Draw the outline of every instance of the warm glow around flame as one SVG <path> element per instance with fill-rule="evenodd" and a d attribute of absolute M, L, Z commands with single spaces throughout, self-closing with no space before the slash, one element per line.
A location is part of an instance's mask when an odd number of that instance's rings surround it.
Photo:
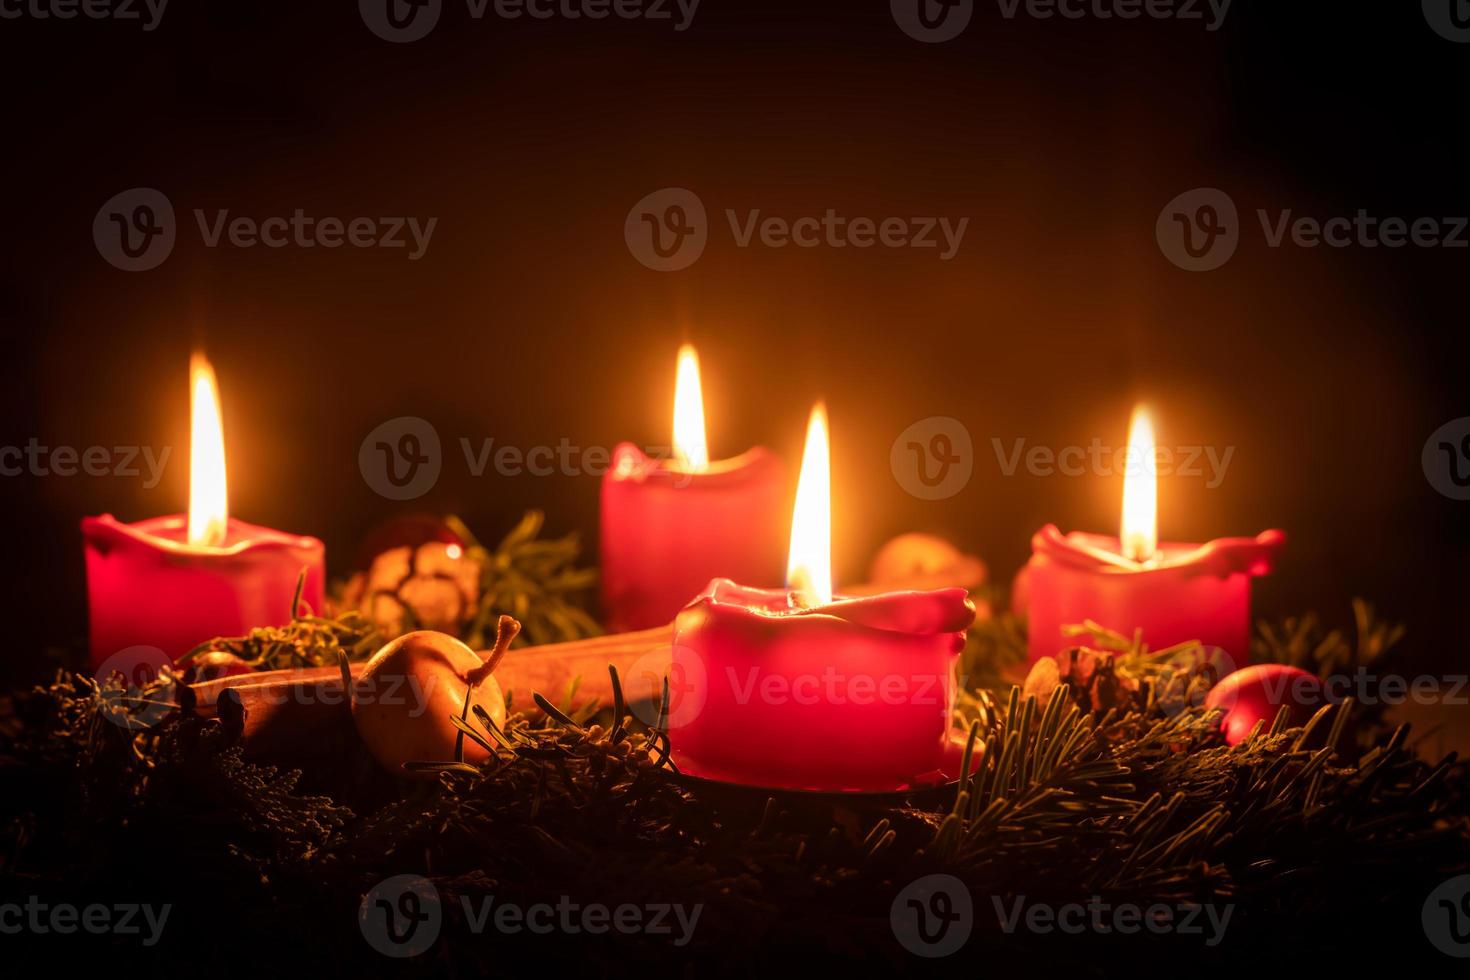
<path fill-rule="evenodd" d="M 1140 405 L 1134 409 L 1130 425 L 1121 527 L 1121 552 L 1124 557 L 1139 562 L 1148 562 L 1157 556 L 1157 504 L 1156 443 L 1152 422 L 1146 410 Z"/>
<path fill-rule="evenodd" d="M 795 500 L 786 585 L 807 605 L 820 605 L 832 602 L 830 487 L 830 450 L 825 406 L 819 402 L 811 413 Z"/>
<path fill-rule="evenodd" d="M 698 356 L 692 345 L 686 344 L 680 348 L 678 356 L 673 427 L 673 444 L 676 460 L 686 469 L 702 471 L 708 468 L 709 460 Z"/>
<path fill-rule="evenodd" d="M 191 406 L 190 489 L 187 525 L 187 542 L 192 545 L 217 546 L 225 542 L 228 514 L 225 459 L 218 391 L 212 367 L 202 353 L 192 355 L 190 364 Z"/>

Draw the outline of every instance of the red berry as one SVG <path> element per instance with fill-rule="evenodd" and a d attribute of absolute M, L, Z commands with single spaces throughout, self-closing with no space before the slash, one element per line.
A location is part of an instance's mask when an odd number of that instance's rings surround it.
<path fill-rule="evenodd" d="M 1323 687 L 1316 676 L 1297 668 L 1279 664 L 1258 664 L 1238 670 L 1224 677 L 1209 693 L 1205 701 L 1206 709 L 1222 708 L 1226 711 L 1221 722 L 1226 742 L 1233 746 L 1247 737 L 1257 722 L 1262 721 L 1269 730 L 1283 704 L 1288 707 L 1291 727 L 1304 725 L 1325 701 Z"/>

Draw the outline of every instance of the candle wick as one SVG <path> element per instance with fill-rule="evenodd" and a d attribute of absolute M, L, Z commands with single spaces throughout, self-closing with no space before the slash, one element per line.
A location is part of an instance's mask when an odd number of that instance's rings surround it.
<path fill-rule="evenodd" d="M 800 610 L 808 610 L 814 608 L 819 604 L 815 595 L 809 588 L 804 576 L 798 576 L 798 581 L 792 585 L 788 592 L 788 603 L 792 608 Z"/>

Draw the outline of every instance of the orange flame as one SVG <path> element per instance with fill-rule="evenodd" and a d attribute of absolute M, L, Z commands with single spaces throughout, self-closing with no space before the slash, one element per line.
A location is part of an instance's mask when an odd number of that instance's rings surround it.
<path fill-rule="evenodd" d="M 795 501 L 786 584 L 807 606 L 829 604 L 833 598 L 831 565 L 830 452 L 826 409 L 821 402 L 811 412 Z"/>
<path fill-rule="evenodd" d="M 692 345 L 686 344 L 679 349 L 673 424 L 673 446 L 676 459 L 683 468 L 698 472 L 709 467 L 709 458 L 698 356 Z"/>
<path fill-rule="evenodd" d="M 1157 476 L 1155 469 L 1155 436 L 1150 416 L 1142 406 L 1136 406 L 1131 419 L 1121 522 L 1121 552 L 1124 557 L 1139 562 L 1149 562 L 1157 556 Z"/>
<path fill-rule="evenodd" d="M 187 522 L 187 542 L 192 545 L 219 546 L 225 542 L 228 517 L 226 470 L 221 416 L 217 386 L 213 369 L 202 353 L 195 353 L 191 358 L 191 439 L 189 504 Z"/>

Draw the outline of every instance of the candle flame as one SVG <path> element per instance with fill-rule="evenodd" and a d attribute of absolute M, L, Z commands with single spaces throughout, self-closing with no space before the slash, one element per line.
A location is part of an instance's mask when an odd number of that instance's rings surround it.
<path fill-rule="evenodd" d="M 830 451 L 826 411 L 823 403 L 818 403 L 811 413 L 795 500 L 786 585 L 808 606 L 826 604 L 832 602 L 830 488 Z"/>
<path fill-rule="evenodd" d="M 192 545 L 217 546 L 225 542 L 228 515 L 226 473 L 221 415 L 216 381 L 212 367 L 203 354 L 195 353 L 191 358 L 191 431 L 189 507 L 187 521 L 187 542 Z"/>
<path fill-rule="evenodd" d="M 694 471 L 702 471 L 708 468 L 709 459 L 698 357 L 693 345 L 685 344 L 679 349 L 673 424 L 673 447 L 677 461 L 685 468 Z"/>
<path fill-rule="evenodd" d="M 1124 557 L 1139 562 L 1149 562 L 1157 556 L 1157 503 L 1156 444 L 1152 421 L 1143 406 L 1136 406 L 1130 424 L 1121 526 L 1121 552 Z"/>

